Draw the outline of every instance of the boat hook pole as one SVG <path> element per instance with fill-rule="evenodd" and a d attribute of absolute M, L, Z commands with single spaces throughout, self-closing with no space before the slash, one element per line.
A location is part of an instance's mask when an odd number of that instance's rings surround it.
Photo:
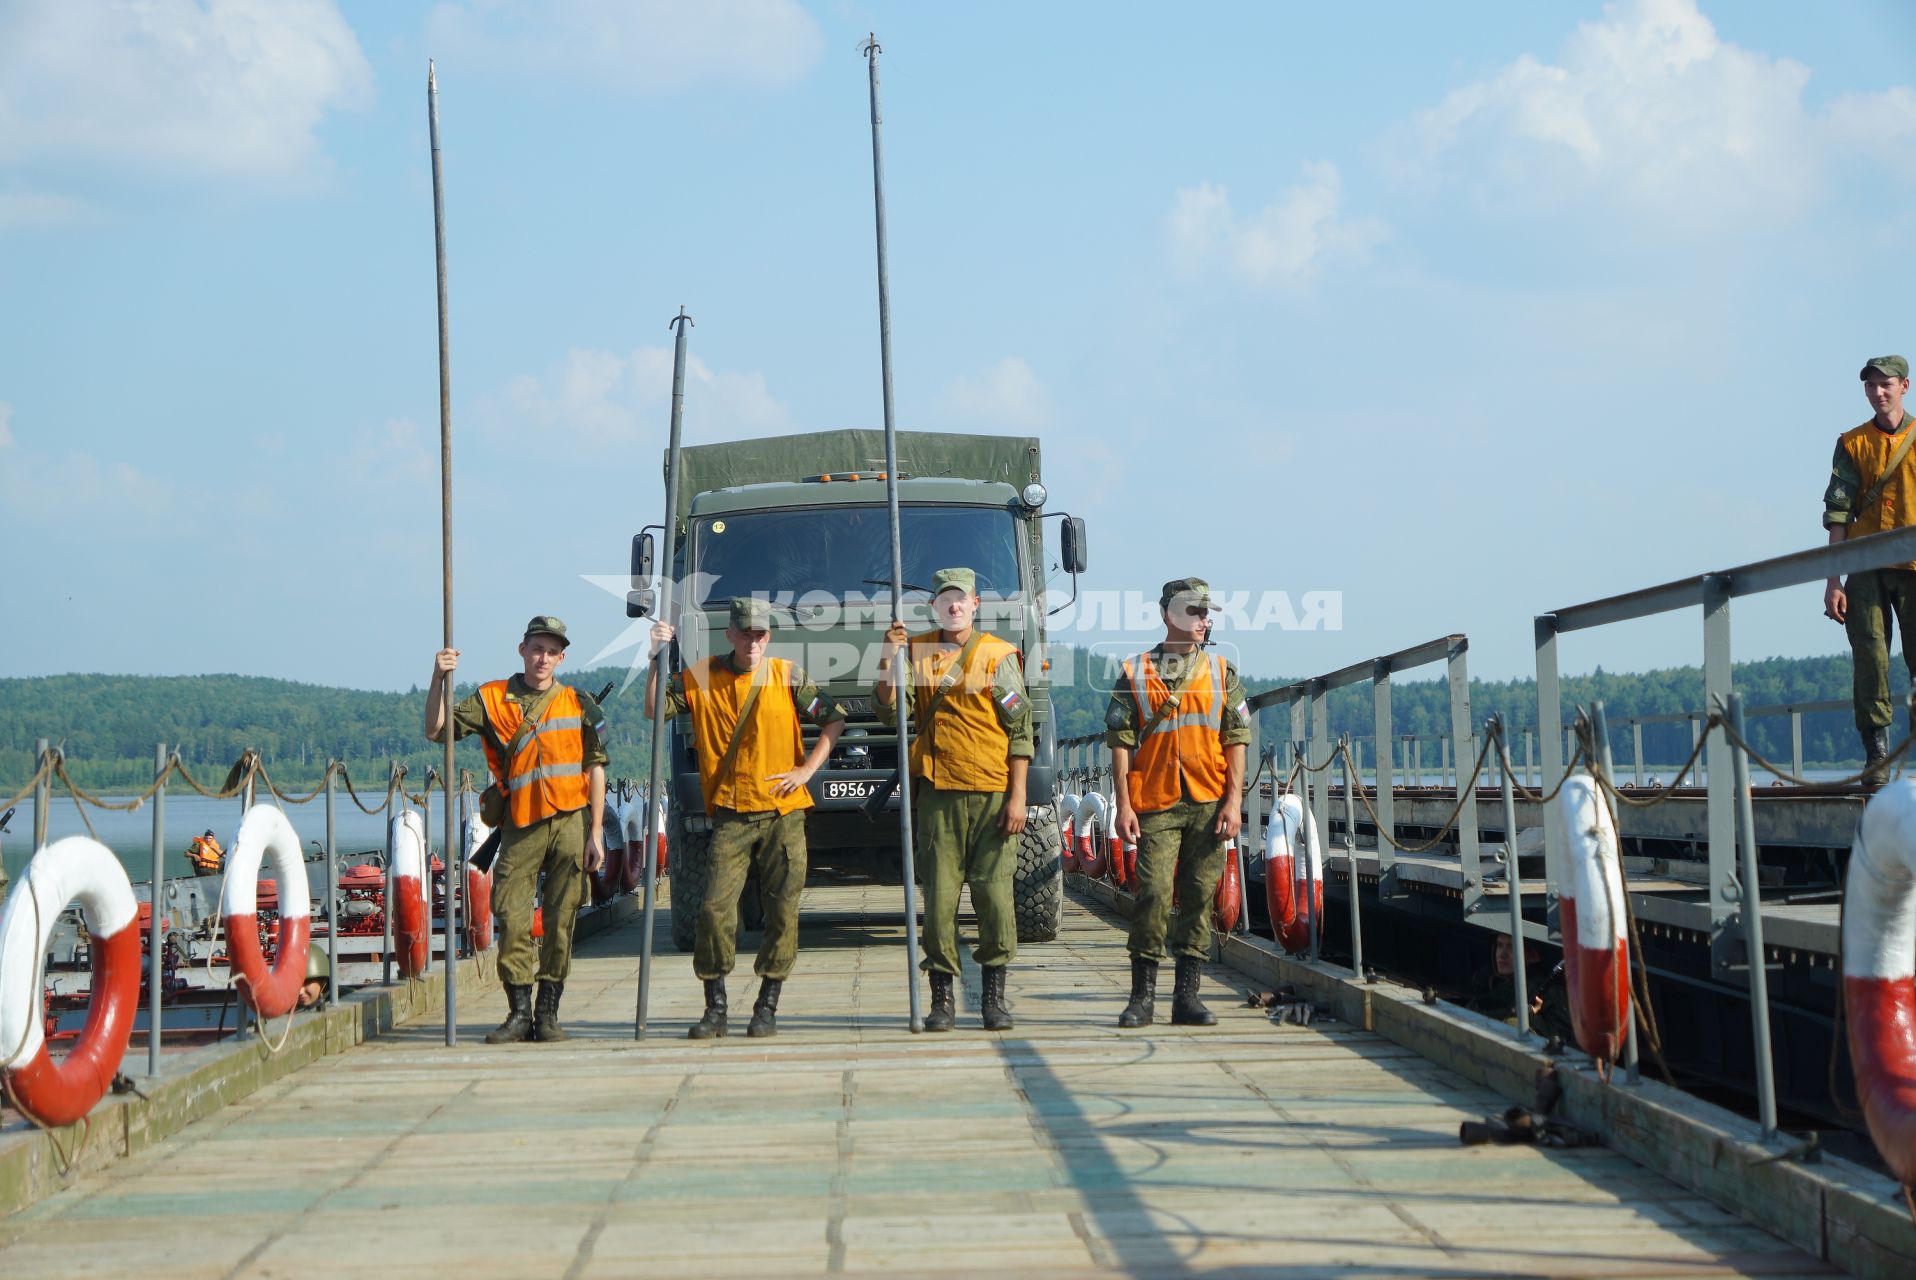
<path fill-rule="evenodd" d="M 447 282 L 441 154 L 435 66 L 430 59 L 427 89 L 433 200 L 437 297 L 440 433 L 443 649 L 453 648 L 452 487 L 450 381 Z M 457 1044 L 458 905 L 465 864 L 456 813 L 458 789 L 455 783 L 453 716 L 454 682 L 450 677 L 443 682 L 444 763 L 441 773 L 444 805 L 443 840 L 445 877 L 444 940 L 445 1042 L 448 1048 Z M 430 847 L 425 850 L 428 904 L 430 910 Z M 336 922 L 329 922 L 335 952 L 339 946 Z"/>
<path fill-rule="evenodd" d="M 898 488 L 898 467 L 891 356 L 886 228 L 883 183 L 878 55 L 882 48 L 872 33 L 860 50 L 868 59 L 873 168 L 886 485 L 892 577 L 891 621 L 903 623 L 903 583 Z M 924 1027 L 917 981 L 920 953 L 915 892 L 907 688 L 910 655 L 908 646 L 899 656 L 886 676 L 896 684 L 899 819 L 905 923 L 908 959 L 909 1027 L 916 1034 Z"/>
<path fill-rule="evenodd" d="M 651 729 L 648 785 L 644 797 L 644 900 L 639 977 L 634 1039 L 643 1041 L 647 1029 L 656 909 L 656 887 L 660 822 L 657 817 L 662 798 L 666 698 L 672 647 L 667 645 L 651 658 L 657 679 Z M 694 322 L 681 305 L 679 314 L 668 324 L 676 333 L 665 485 L 665 514 L 662 522 L 664 563 L 658 574 L 657 617 L 671 618 L 681 454 L 681 436 L 687 332 Z"/>

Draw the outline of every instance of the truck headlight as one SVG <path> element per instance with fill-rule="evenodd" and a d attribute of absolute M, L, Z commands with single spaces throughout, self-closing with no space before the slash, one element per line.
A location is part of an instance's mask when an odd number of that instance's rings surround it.
<path fill-rule="evenodd" d="M 1037 482 L 1033 482 L 1024 487 L 1021 494 L 1022 502 L 1030 509 L 1035 511 L 1043 507 L 1048 493 L 1043 485 Z"/>

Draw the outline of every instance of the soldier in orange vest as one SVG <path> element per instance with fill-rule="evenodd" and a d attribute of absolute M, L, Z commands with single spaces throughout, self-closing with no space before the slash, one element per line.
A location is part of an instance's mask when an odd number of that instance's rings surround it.
<path fill-rule="evenodd" d="M 1138 895 L 1129 937 L 1132 971 L 1132 994 L 1118 1021 L 1125 1028 L 1152 1024 L 1158 969 L 1168 945 L 1176 961 L 1173 1024 L 1214 1026 L 1217 1018 L 1198 1000 L 1202 965 L 1209 954 L 1211 909 L 1228 845 L 1240 830 L 1244 756 L 1251 734 L 1244 690 L 1231 663 L 1203 652 L 1211 606 L 1207 582 L 1189 577 L 1164 584 L 1159 602 L 1167 636 L 1155 649 L 1124 662 L 1106 713 L 1107 744 L 1112 751 L 1118 837 L 1138 846 Z"/>
<path fill-rule="evenodd" d="M 494 783 L 481 807 L 501 806 L 502 841 L 493 869 L 492 907 L 499 924 L 498 967 L 510 1008 L 506 1020 L 485 1038 L 490 1043 L 566 1040 L 557 1015 L 570 963 L 572 939 L 587 874 L 604 864 L 605 721 L 594 699 L 555 680 L 568 644 L 564 623 L 553 616 L 531 618 L 518 650 L 524 664 L 522 674 L 488 683 L 454 707 L 452 729 L 457 738 L 479 733 Z M 443 686 L 458 666 L 458 650 L 438 652 L 425 710 L 425 734 L 431 741 L 444 741 Z M 535 890 L 543 911 L 543 944 L 535 946 L 532 931 Z"/>
<path fill-rule="evenodd" d="M 761 983 L 747 1034 L 753 1038 L 775 1035 L 778 1002 L 797 955 L 799 903 L 808 868 L 804 812 L 815 805 L 806 783 L 826 761 L 845 726 L 846 710 L 825 697 L 802 669 L 786 659 L 765 657 L 772 624 L 770 603 L 762 599 L 740 597 L 730 601 L 726 633 L 732 652 L 695 663 L 667 688 L 667 713 L 689 714 L 705 808 L 711 820 L 709 877 L 697 922 L 694 967 L 706 991 L 703 1017 L 687 1031 L 690 1039 L 720 1038 L 728 1033 L 726 978 L 735 964 L 738 903 L 749 871 L 757 872 L 765 925 L 754 968 Z M 647 677 L 644 714 L 652 717 L 658 693 L 659 655 L 673 636 L 673 627 L 657 622 L 652 631 L 652 665 Z M 821 731 L 809 753 L 804 747 L 800 719 L 808 719 Z"/>
<path fill-rule="evenodd" d="M 940 629 L 913 638 L 896 622 L 883 638 L 883 673 L 876 691 L 876 712 L 882 724 L 896 723 L 894 662 L 909 643 L 910 673 L 906 694 L 915 726 L 910 755 L 915 835 L 924 902 L 924 957 L 921 963 L 930 975 L 932 1002 L 923 1027 L 928 1032 L 951 1031 L 955 1022 L 954 981 L 960 970 L 957 912 L 960 889 L 968 883 L 979 926 L 975 958 L 982 976 L 981 1020 L 988 1031 L 1013 1027 L 1006 997 L 1006 967 L 1015 954 L 1017 937 L 1013 887 L 1020 837 L 1027 820 L 1026 775 L 1035 744 L 1019 652 L 1014 645 L 973 626 L 980 603 L 973 569 L 951 567 L 933 574 L 931 609 Z"/>
<path fill-rule="evenodd" d="M 1908 361 L 1900 355 L 1873 357 L 1859 372 L 1873 418 L 1841 434 L 1835 448 L 1823 519 L 1830 543 L 1916 524 L 1916 434 L 1902 403 L 1910 385 Z M 1889 685 L 1889 646 L 1895 630 L 1901 629 L 1905 662 L 1916 675 L 1916 645 L 1912 645 L 1912 627 L 1916 627 L 1916 562 L 1828 580 L 1824 598 L 1826 616 L 1844 624 L 1853 653 L 1853 697 L 1856 723 L 1863 742 L 1867 770 L 1874 781 L 1883 781 L 1893 714 Z"/>

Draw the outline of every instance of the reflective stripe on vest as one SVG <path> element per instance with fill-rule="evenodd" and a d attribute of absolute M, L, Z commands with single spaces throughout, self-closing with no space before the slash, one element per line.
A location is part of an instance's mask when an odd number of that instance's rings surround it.
<path fill-rule="evenodd" d="M 1205 659 L 1190 675 L 1179 694 L 1178 710 L 1143 733 L 1133 755 L 1130 779 L 1133 807 L 1139 813 L 1164 811 L 1185 798 L 1210 803 L 1223 797 L 1226 769 L 1221 736 L 1226 685 L 1225 661 L 1216 655 L 1193 655 Z M 1171 692 L 1148 653 L 1128 661 L 1123 667 L 1137 701 L 1140 728 L 1149 722 Z"/>
<path fill-rule="evenodd" d="M 561 813 L 584 809 L 590 797 L 584 760 L 583 709 L 577 693 L 568 686 L 559 686 L 547 706 L 545 717 L 529 730 L 510 761 L 503 761 L 496 746 L 510 744 L 522 725 L 523 704 L 507 700 L 508 681 L 493 681 L 481 687 L 480 694 L 492 734 L 481 737 L 491 771 L 507 792 L 510 825 L 522 828 Z"/>

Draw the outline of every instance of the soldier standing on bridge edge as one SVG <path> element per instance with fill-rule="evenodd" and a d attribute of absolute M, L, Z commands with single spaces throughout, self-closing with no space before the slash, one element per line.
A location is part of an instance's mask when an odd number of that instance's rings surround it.
<path fill-rule="evenodd" d="M 1830 543 L 1916 524 L 1916 435 L 1902 403 L 1910 385 L 1908 361 L 1900 355 L 1869 359 L 1859 374 L 1873 417 L 1839 436 L 1834 453 L 1823 518 Z M 1894 630 L 1902 630 L 1904 662 L 1916 676 L 1916 649 L 1911 642 L 1916 620 L 1916 562 L 1895 567 L 1852 573 L 1846 583 L 1834 577 L 1828 579 L 1824 600 L 1826 616 L 1844 624 L 1853 652 L 1853 708 L 1865 751 L 1867 781 L 1884 782 L 1893 712 L 1889 683 L 1889 647 Z"/>
<path fill-rule="evenodd" d="M 1106 741 L 1113 758 L 1118 838 L 1138 846 L 1138 895 L 1129 938 L 1132 972 L 1132 994 L 1119 1019 L 1120 1028 L 1148 1027 L 1154 1019 L 1157 975 L 1167 942 L 1176 962 L 1172 1024 L 1210 1026 L 1217 1018 L 1198 1000 L 1202 965 L 1209 955 L 1211 910 L 1229 843 L 1239 832 L 1246 746 L 1251 738 L 1245 695 L 1237 671 L 1224 658 L 1203 653 L 1211 606 L 1207 582 L 1188 577 L 1164 583 L 1159 604 L 1167 635 L 1154 650 L 1124 662 L 1106 712 Z M 1173 885 L 1178 903 L 1173 917 Z"/>
<path fill-rule="evenodd" d="M 749 870 L 757 874 L 765 927 L 753 970 L 762 980 L 747 1034 L 753 1038 L 775 1035 L 778 999 L 797 958 L 799 900 L 808 870 L 804 812 L 815 804 L 806 784 L 827 759 L 845 726 L 846 710 L 825 698 L 804 671 L 786 659 L 765 657 L 772 624 L 771 606 L 763 599 L 737 598 L 730 602 L 726 635 L 732 652 L 701 661 L 668 686 L 665 705 L 669 715 L 690 714 L 705 810 L 710 817 L 709 876 L 697 922 L 694 967 L 705 988 L 704 1016 L 688 1030 L 688 1039 L 709 1039 L 728 1034 L 726 977 L 735 965 L 738 904 Z M 652 630 L 652 661 L 645 688 L 644 713 L 650 721 L 658 698 L 660 656 L 675 630 L 661 621 Z M 819 738 L 808 754 L 802 745 L 801 715 L 820 728 Z"/>
<path fill-rule="evenodd" d="M 918 863 L 923 886 L 924 968 L 929 972 L 932 1000 L 923 1028 L 928 1032 L 952 1031 L 955 1020 L 954 980 L 960 971 L 957 912 L 960 887 L 968 883 L 978 922 L 978 944 L 973 956 L 982 972 L 981 1016 L 985 1030 L 1007 1030 L 1013 1026 L 1006 999 L 1006 966 L 1015 957 L 1017 934 L 1013 889 L 1020 836 L 1026 824 L 1026 776 L 1033 749 L 1032 721 L 1018 648 L 973 626 L 980 601 L 972 568 L 946 568 L 933 575 L 931 608 L 940 630 L 912 637 L 898 621 L 885 632 L 882 671 L 876 690 L 876 711 L 881 724 L 896 724 L 894 662 L 909 643 L 908 709 L 916 728 L 910 755 L 913 801 Z"/>
<path fill-rule="evenodd" d="M 518 649 L 524 665 L 522 674 L 485 684 L 453 709 L 453 731 L 458 738 L 479 732 L 494 782 L 481 801 L 482 819 L 504 833 L 493 873 L 492 907 L 500 923 L 498 968 L 510 1008 L 506 1020 L 485 1038 L 490 1043 L 566 1040 L 557 1018 L 587 873 L 602 866 L 605 782 L 604 717 L 593 698 L 555 681 L 568 644 L 564 623 L 553 616 L 532 617 Z M 425 734 L 431 741 L 443 742 L 443 686 L 457 666 L 459 651 L 438 651 L 425 710 Z M 543 945 L 535 948 L 531 933 L 535 888 L 543 909 Z M 459 858 L 448 853 L 448 874 Z M 538 980 L 535 1016 L 533 987 L 535 972 Z"/>

